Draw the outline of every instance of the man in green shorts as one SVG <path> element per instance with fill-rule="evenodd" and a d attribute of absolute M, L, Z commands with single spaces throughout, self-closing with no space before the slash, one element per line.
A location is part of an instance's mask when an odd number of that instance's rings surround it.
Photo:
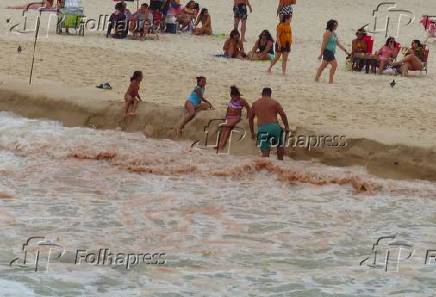
<path fill-rule="evenodd" d="M 260 147 L 263 157 L 269 157 L 271 146 L 277 146 L 277 156 L 279 160 L 283 160 L 284 152 L 284 145 L 285 137 L 284 132 L 288 133 L 290 131 L 287 117 L 280 103 L 271 98 L 272 92 L 271 88 L 264 88 L 262 92 L 262 97 L 255 102 L 253 104 L 251 112 L 249 116 L 249 121 L 252 139 L 256 139 L 256 136 L 254 132 L 254 118 L 257 117 L 258 132 L 257 135 L 257 145 Z M 285 127 L 284 131 L 279 124 L 277 118 L 279 114 Z"/>

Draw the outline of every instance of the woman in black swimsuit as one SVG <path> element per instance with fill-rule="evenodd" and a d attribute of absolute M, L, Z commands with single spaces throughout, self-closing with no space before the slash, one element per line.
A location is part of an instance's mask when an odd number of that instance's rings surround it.
<path fill-rule="evenodd" d="M 264 30 L 259 36 L 259 38 L 256 42 L 252 50 L 248 55 L 249 59 L 252 60 L 270 60 L 274 54 L 274 39 L 273 39 L 271 34 L 268 30 Z"/>

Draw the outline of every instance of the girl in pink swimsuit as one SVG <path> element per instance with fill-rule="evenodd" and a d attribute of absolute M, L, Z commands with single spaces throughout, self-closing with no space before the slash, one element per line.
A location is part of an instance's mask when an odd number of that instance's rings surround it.
<path fill-rule="evenodd" d="M 219 140 L 218 146 L 218 150 L 224 149 L 231 134 L 232 129 L 241 121 L 242 114 L 242 110 L 244 107 L 247 111 L 247 117 L 251 109 L 251 108 L 245 99 L 241 98 L 240 90 L 235 86 L 231 86 L 230 91 L 231 100 L 228 105 L 227 110 L 226 118 L 226 122 L 220 125 L 221 130 Z"/>

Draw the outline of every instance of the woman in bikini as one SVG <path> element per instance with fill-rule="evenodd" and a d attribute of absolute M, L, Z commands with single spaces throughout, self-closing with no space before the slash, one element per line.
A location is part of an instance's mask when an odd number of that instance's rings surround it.
<path fill-rule="evenodd" d="M 271 34 L 268 30 L 264 30 L 259 36 L 259 37 L 250 53 L 248 53 L 248 58 L 251 60 L 271 60 L 274 55 L 274 39 L 273 39 Z"/>
<path fill-rule="evenodd" d="M 218 147 L 219 151 L 224 149 L 231 134 L 231 132 L 237 124 L 241 121 L 242 115 L 242 109 L 245 108 L 247 112 L 247 117 L 250 112 L 251 108 L 245 99 L 241 98 L 240 90 L 235 86 L 230 86 L 230 93 L 231 99 L 227 107 L 226 122 L 220 125 L 221 130 L 220 133 Z"/>
<path fill-rule="evenodd" d="M 194 36 L 195 35 L 211 35 L 212 33 L 211 18 L 206 8 L 202 8 L 201 12 L 196 21 L 195 27 L 193 31 Z M 201 27 L 200 28 L 196 27 L 201 23 Z"/>
<path fill-rule="evenodd" d="M 410 48 L 406 48 L 406 50 L 403 60 L 393 63 L 393 67 L 398 67 L 401 71 L 402 76 L 408 76 L 408 71 L 421 71 L 423 67 L 423 63 L 425 59 L 425 47 L 421 44 L 420 40 L 414 40 L 412 43 Z"/>

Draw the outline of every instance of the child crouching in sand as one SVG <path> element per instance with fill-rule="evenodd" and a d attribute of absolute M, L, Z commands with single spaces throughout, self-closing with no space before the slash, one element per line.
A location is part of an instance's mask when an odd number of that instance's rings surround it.
<path fill-rule="evenodd" d="M 136 110 L 140 101 L 142 101 L 140 96 L 139 94 L 140 84 L 143 78 L 143 75 L 141 71 L 135 71 L 130 79 L 130 84 L 124 98 L 125 100 L 125 113 L 124 118 L 125 118 L 130 115 L 135 115 Z"/>
<path fill-rule="evenodd" d="M 180 124 L 177 128 L 177 134 L 181 136 L 184 126 L 193 119 L 198 111 L 209 109 L 213 109 L 212 104 L 204 98 L 205 87 L 207 82 L 205 77 L 200 76 L 196 78 L 197 80 L 197 85 L 188 97 L 184 105 L 185 112 Z"/>

